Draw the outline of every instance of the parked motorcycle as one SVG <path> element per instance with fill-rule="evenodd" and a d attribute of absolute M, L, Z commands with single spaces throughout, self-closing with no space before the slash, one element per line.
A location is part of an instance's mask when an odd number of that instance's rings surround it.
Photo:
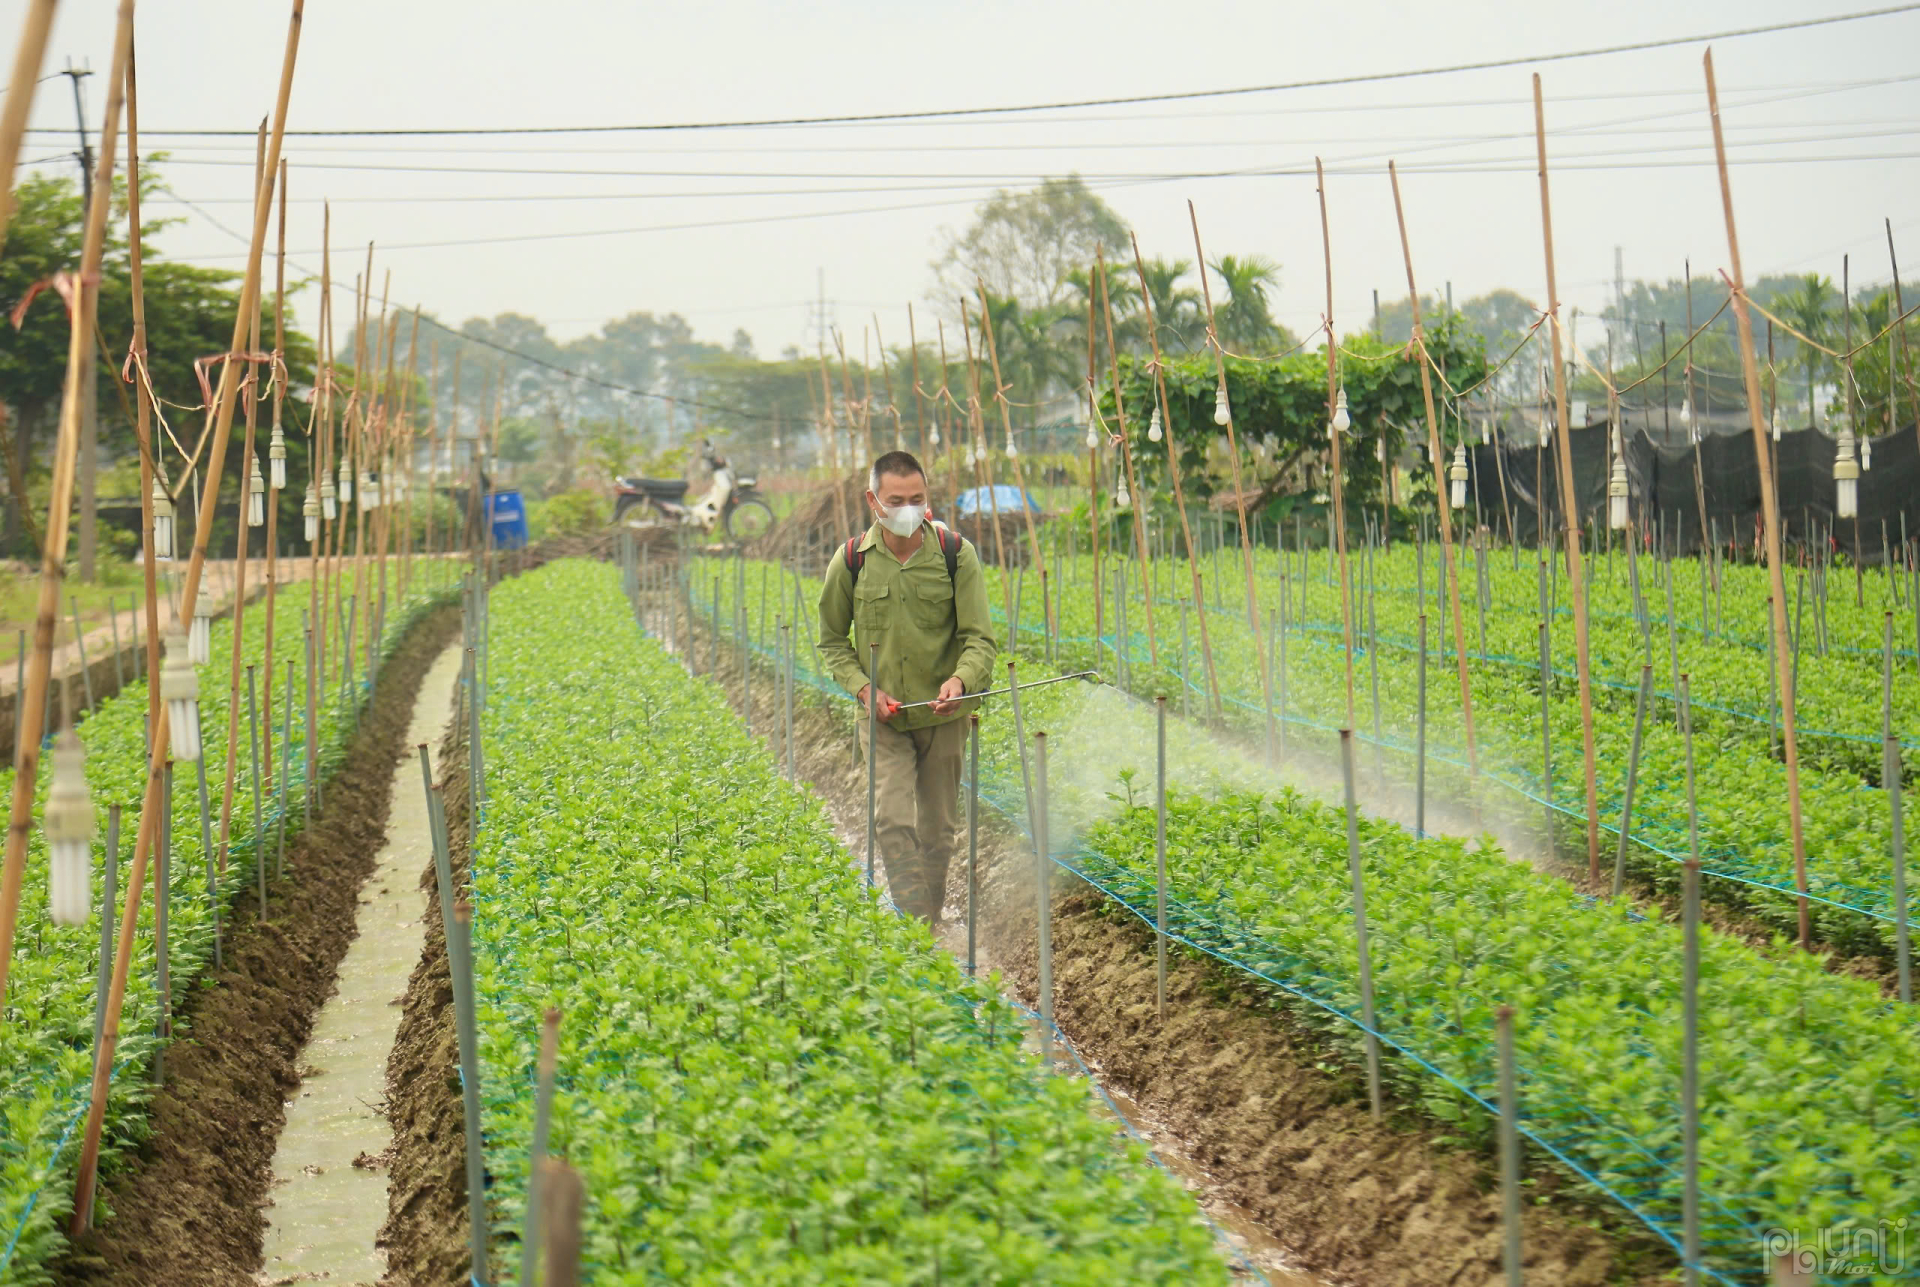
<path fill-rule="evenodd" d="M 713 476 L 709 490 L 699 501 L 687 503 L 690 484 L 682 479 L 616 478 L 615 522 L 643 526 L 665 523 L 695 527 L 710 534 L 717 526 L 732 540 L 743 543 L 757 539 L 771 528 L 775 519 L 771 508 L 756 490 L 757 478 L 736 476 L 725 458 L 719 455 L 708 440 L 701 440 L 701 457 Z"/>

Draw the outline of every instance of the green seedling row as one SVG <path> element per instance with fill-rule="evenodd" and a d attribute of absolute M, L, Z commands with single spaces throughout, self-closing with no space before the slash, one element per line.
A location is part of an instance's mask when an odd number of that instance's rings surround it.
<path fill-rule="evenodd" d="M 585 1258 L 596 1283 L 1222 1283 L 1226 1268 L 1190 1196 L 1090 1111 L 1084 1084 L 1049 1074 L 1023 1045 L 1024 1021 L 986 982 L 969 981 L 919 924 L 901 919 L 865 886 L 817 797 L 781 782 L 774 759 L 744 730 L 716 685 L 695 679 L 636 627 L 613 568 L 559 562 L 495 589 L 483 736 L 487 802 L 472 882 L 484 1125 L 498 1226 L 517 1231 L 524 1211 L 540 1013 L 550 1004 L 563 1010 L 551 1146 L 582 1174 L 586 1189 Z M 514 1281 L 520 1256 L 510 1243 L 497 1253 L 494 1281 Z"/>

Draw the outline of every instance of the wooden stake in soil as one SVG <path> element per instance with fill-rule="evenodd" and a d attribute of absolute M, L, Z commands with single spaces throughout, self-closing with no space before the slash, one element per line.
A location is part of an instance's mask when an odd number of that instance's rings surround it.
<path fill-rule="evenodd" d="M 1038 962 L 1038 998 L 1041 1022 L 1042 1063 L 1051 1063 L 1054 1020 L 1052 973 L 1051 905 L 1051 871 L 1052 863 L 1048 827 L 1048 804 L 1047 735 L 1042 730 L 1034 736 L 1034 768 L 1033 835 L 1036 864 Z"/>
<path fill-rule="evenodd" d="M 1515 1071 L 1513 1032 L 1514 1009 L 1503 1004 L 1496 1012 L 1496 1033 L 1499 1068 L 1499 1144 L 1503 1221 L 1503 1263 L 1508 1287 L 1522 1287 L 1523 1279 L 1521 1212 L 1519 1191 L 1520 1179 L 1520 1156 L 1518 1134 L 1517 1078 Z"/>
<path fill-rule="evenodd" d="M 1367 1076 L 1371 1116 L 1375 1122 L 1383 1121 L 1383 1110 L 1380 1065 L 1381 1054 L 1375 1016 L 1364 880 L 1361 864 L 1353 755 L 1353 730 L 1343 727 L 1340 734 L 1348 856 L 1358 956 L 1363 1026 L 1366 1032 Z"/>
<path fill-rule="evenodd" d="M 1729 249 L 1733 304 L 1740 345 L 1743 377 L 1761 484 L 1763 526 L 1773 603 L 1772 614 L 1776 677 L 1782 693 L 1781 720 L 1788 788 L 1788 803 L 1798 901 L 1799 942 L 1803 950 L 1810 947 L 1811 923 L 1806 866 L 1806 850 L 1800 798 L 1799 754 L 1796 723 L 1796 704 L 1789 667 L 1784 569 L 1779 510 L 1766 424 L 1762 421 L 1762 397 L 1753 345 L 1753 333 L 1738 245 L 1712 59 L 1710 48 L 1703 59 Z"/>
<path fill-rule="evenodd" d="M 557 1048 L 560 1011 L 550 1007 L 545 1011 L 536 1073 L 537 1079 L 533 1135 L 530 1148 L 524 1218 L 521 1237 L 522 1249 L 520 1285 L 530 1287 L 535 1281 L 537 1251 L 541 1240 L 540 1221 L 543 1171 L 546 1165 L 554 1079 L 557 1065 Z"/>
<path fill-rule="evenodd" d="M 1155 845 L 1156 867 L 1156 977 L 1157 1017 L 1164 1023 L 1166 1010 L 1167 974 L 1166 897 L 1166 731 L 1167 698 L 1162 694 L 1155 697 L 1156 721 L 1156 824 Z"/>
<path fill-rule="evenodd" d="M 1454 548 L 1451 516 L 1447 501 L 1443 440 L 1432 391 L 1431 365 L 1425 350 L 1418 295 L 1395 164 L 1389 161 L 1389 172 L 1408 283 L 1412 335 L 1418 351 L 1424 405 L 1428 431 L 1428 448 L 1434 479 L 1442 557 L 1441 578 L 1445 583 L 1452 618 L 1455 655 L 1469 773 L 1469 795 L 1478 802 L 1478 766 L 1471 685 L 1469 675 L 1456 552 Z"/>
<path fill-rule="evenodd" d="M 39 761 L 39 739 L 25 734 L 44 727 L 57 611 L 65 563 L 69 519 L 81 433 L 82 383 L 94 377 L 93 324 L 97 309 L 106 219 L 111 200 L 117 136 L 132 29 L 132 0 L 121 0 L 92 204 L 87 209 L 80 271 L 70 317 L 68 356 L 49 495 L 33 644 L 15 736 L 15 773 L 4 861 L 0 871 L 0 1003 L 3 1007 L 13 952 Z M 34 77 L 13 83 L 23 109 Z M 130 888 L 138 890 L 144 877 L 144 868 L 137 868 Z M 8 95 L 7 113 L 12 115 L 15 95 Z M 138 908 L 138 896 L 129 898 L 128 908 Z M 29 37 L 37 10 L 29 15 Z"/>
<path fill-rule="evenodd" d="M 1588 609 L 1579 520 L 1574 490 L 1566 373 L 1561 339 L 1549 193 L 1541 80 L 1536 73 L 1533 78 L 1538 166 L 1548 293 L 1548 309 L 1555 391 L 1559 475 L 1562 495 L 1574 620 L 1582 728 L 1589 880 L 1599 880 L 1598 802 L 1592 704 Z"/>
<path fill-rule="evenodd" d="M 1636 787 L 1646 715 L 1652 688 L 1652 667 L 1650 663 L 1642 663 L 1630 751 L 1611 889 L 1612 896 L 1618 898 L 1622 893 L 1626 855 L 1631 833 L 1633 801 Z"/>

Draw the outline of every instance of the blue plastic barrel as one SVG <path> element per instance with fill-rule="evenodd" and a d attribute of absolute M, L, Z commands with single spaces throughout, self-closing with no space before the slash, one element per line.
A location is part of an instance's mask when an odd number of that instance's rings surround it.
<path fill-rule="evenodd" d="M 487 503 L 492 543 L 496 549 L 511 550 L 524 548 L 528 544 L 529 534 L 526 511 L 521 493 L 513 488 L 488 493 Z"/>

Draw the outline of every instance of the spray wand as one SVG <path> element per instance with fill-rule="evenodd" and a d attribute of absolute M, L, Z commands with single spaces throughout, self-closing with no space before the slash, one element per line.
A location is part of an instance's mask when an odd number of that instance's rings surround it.
<path fill-rule="evenodd" d="M 1017 688 L 1022 691 L 1076 679 L 1097 678 L 1097 671 L 1086 670 L 1044 680 L 987 690 L 977 693 L 964 693 L 953 699 L 933 699 L 911 703 L 898 703 L 891 707 L 893 711 L 930 706 L 947 700 L 956 701 L 970 700 L 983 697 L 1011 693 Z"/>

